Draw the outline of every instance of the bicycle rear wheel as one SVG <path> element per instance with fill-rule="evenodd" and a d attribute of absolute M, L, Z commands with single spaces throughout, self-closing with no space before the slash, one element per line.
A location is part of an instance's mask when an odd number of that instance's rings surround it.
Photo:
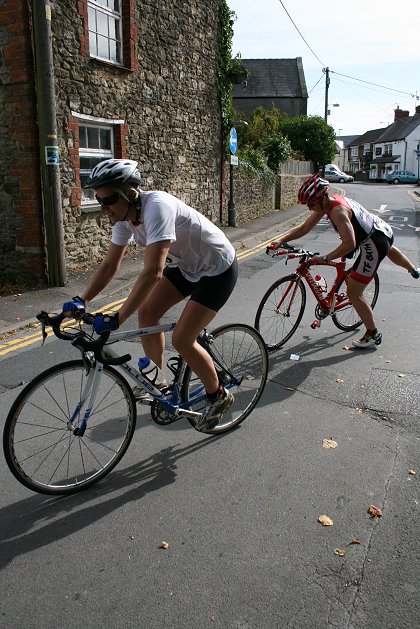
<path fill-rule="evenodd" d="M 346 278 L 344 278 L 338 287 L 336 293 L 339 297 L 337 304 L 346 300 L 347 305 L 340 309 L 335 311 L 332 315 L 332 319 L 337 328 L 344 331 L 351 331 L 356 329 L 362 325 L 362 321 L 351 303 L 348 299 Z M 379 279 L 376 272 L 372 280 L 367 286 L 363 294 L 365 298 L 373 309 L 377 302 L 379 291 Z"/>
<path fill-rule="evenodd" d="M 268 372 L 268 353 L 261 335 L 253 327 L 243 324 L 233 324 L 219 327 L 211 333 L 212 338 L 208 350 L 214 362 L 221 384 L 231 391 L 235 398 L 233 404 L 225 413 L 215 428 L 206 432 L 210 434 L 218 434 L 226 432 L 239 425 L 251 412 L 262 395 L 266 383 Z M 202 397 L 203 389 L 200 380 L 188 366 L 184 376 L 181 395 L 184 402 L 191 400 L 198 391 Z M 205 400 L 201 400 L 195 404 L 192 404 L 191 409 L 197 412 L 203 412 L 205 405 Z M 194 419 L 189 419 L 190 423 L 195 426 Z"/>
<path fill-rule="evenodd" d="M 5 423 L 3 438 L 4 454 L 10 470 L 21 483 L 30 489 L 44 494 L 72 494 L 88 487 L 101 479 L 112 470 L 125 454 L 133 435 L 136 422 L 136 405 L 131 389 L 121 374 L 111 367 L 104 365 L 94 405 L 83 436 L 75 436 L 73 431 L 68 428 L 68 423 L 79 402 L 87 377 L 86 368 L 82 360 L 74 360 L 51 368 L 36 377 L 21 392 L 12 406 Z M 85 409 L 79 409 L 76 425 L 83 419 Z"/>
<path fill-rule="evenodd" d="M 272 351 L 279 348 L 290 339 L 297 329 L 301 321 L 304 311 L 306 303 L 306 289 L 299 277 L 293 275 L 289 275 L 278 280 L 267 290 L 260 303 L 257 310 L 254 326 L 261 334 L 266 344 L 268 350 Z"/>

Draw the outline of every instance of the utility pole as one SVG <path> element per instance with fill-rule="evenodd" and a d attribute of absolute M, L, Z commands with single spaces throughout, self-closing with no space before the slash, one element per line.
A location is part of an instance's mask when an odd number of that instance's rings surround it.
<path fill-rule="evenodd" d="M 326 79 L 325 84 L 325 103 L 324 118 L 325 122 L 327 122 L 328 114 L 328 93 L 330 82 L 329 72 L 329 68 L 327 67 L 322 69 L 325 74 Z"/>
<path fill-rule="evenodd" d="M 40 163 L 44 222 L 47 259 L 48 286 L 64 286 L 66 279 L 64 244 L 64 233 L 62 217 L 62 211 L 57 130 L 56 116 L 52 43 L 51 18 L 51 7 L 48 0 L 32 0 L 32 9 L 36 73 L 36 88 L 40 151 Z"/>

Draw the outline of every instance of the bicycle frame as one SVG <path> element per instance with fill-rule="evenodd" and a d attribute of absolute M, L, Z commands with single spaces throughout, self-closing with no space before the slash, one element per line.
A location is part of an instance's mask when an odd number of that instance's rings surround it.
<path fill-rule="evenodd" d="M 315 298 L 323 309 L 329 314 L 348 306 L 350 302 L 347 298 L 336 302 L 336 290 L 348 273 L 345 268 L 345 259 L 338 262 L 331 261 L 327 262 L 318 261 L 314 262 L 310 262 L 307 260 L 301 260 L 294 274 L 299 281 L 291 283 L 281 300 L 277 306 L 278 310 L 283 304 L 288 296 L 293 283 L 293 289 L 287 304 L 287 312 L 289 312 L 297 290 L 300 281 L 304 278 Z M 310 270 L 310 266 L 328 266 L 336 269 L 336 278 L 329 292 L 324 296 L 321 288 L 313 276 Z M 290 254 L 287 259 L 293 259 L 294 254 Z"/>
<path fill-rule="evenodd" d="M 177 417 L 200 417 L 202 413 L 189 410 L 192 405 L 205 399 L 207 395 L 203 384 L 198 384 L 190 393 L 192 398 L 186 402 L 181 402 L 181 393 L 180 389 L 187 366 L 186 362 L 180 357 L 181 362 L 172 384 L 172 394 L 170 398 L 139 371 L 126 362 L 117 365 L 139 386 L 146 390 L 154 400 L 158 401 L 161 406 Z M 77 436 L 83 436 L 91 413 L 94 406 L 97 392 L 104 364 L 94 360 L 93 352 L 85 352 L 85 360 L 91 365 L 81 398 L 71 417 L 67 427 Z M 177 324 L 171 323 L 126 331 L 112 332 L 104 348 L 104 352 L 107 358 L 118 358 L 118 354 L 112 349 L 111 345 L 122 340 L 131 340 L 144 336 L 173 330 Z M 212 354 L 206 342 L 206 330 L 200 338 L 215 363 L 219 366 L 216 358 Z M 75 425 L 76 420 L 86 401 L 88 405 L 84 413 L 83 418 L 79 426 Z M 241 384 L 230 374 L 232 379 L 231 386 Z"/>

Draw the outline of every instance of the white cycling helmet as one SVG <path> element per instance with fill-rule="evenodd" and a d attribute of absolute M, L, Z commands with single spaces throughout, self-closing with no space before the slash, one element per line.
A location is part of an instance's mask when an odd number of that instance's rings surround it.
<path fill-rule="evenodd" d="M 82 187 L 85 189 L 93 188 L 95 189 L 104 186 L 110 185 L 118 187 L 122 184 L 131 184 L 135 186 L 140 186 L 141 180 L 141 176 L 137 167 L 138 161 L 123 159 L 109 159 L 101 162 L 94 167 L 91 171 L 88 182 Z"/>

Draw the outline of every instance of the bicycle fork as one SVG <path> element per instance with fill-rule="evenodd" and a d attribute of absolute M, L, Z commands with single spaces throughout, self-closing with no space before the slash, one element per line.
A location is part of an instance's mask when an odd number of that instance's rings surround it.
<path fill-rule="evenodd" d="M 67 428 L 74 436 L 81 437 L 84 435 L 88 421 L 92 411 L 95 401 L 103 368 L 102 364 L 96 361 L 92 352 L 87 352 L 84 357 L 88 371 L 87 379 L 80 399 L 72 415 L 67 423 Z M 83 418 L 79 425 L 76 425 L 77 420 L 82 409 L 88 399 L 88 405 L 83 415 Z"/>

